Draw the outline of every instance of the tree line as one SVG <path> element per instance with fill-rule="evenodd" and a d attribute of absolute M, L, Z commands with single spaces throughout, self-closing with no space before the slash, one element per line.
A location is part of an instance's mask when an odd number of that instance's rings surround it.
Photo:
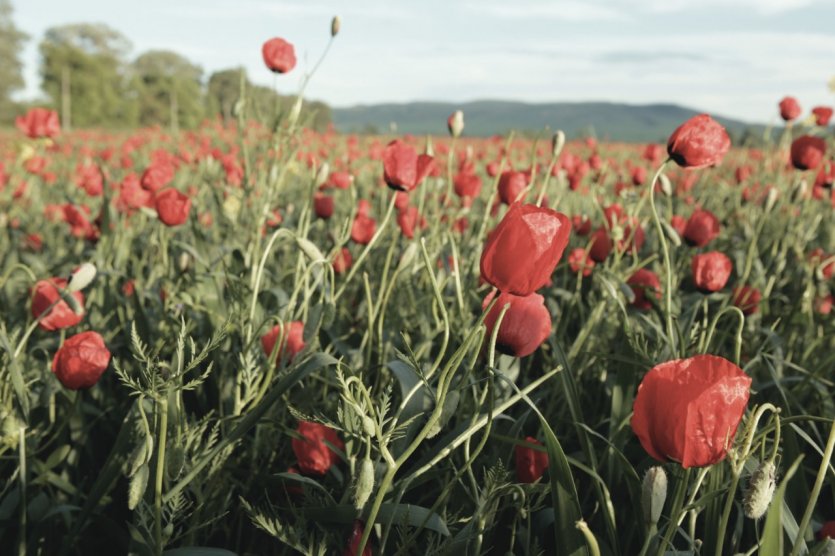
<path fill-rule="evenodd" d="M 295 98 L 278 95 L 272 88 L 251 84 L 243 67 L 225 69 L 211 73 L 205 80 L 203 69 L 180 54 L 169 50 L 150 50 L 131 58 L 132 44 L 121 32 L 99 23 L 78 23 L 53 27 L 47 30 L 39 44 L 41 88 L 46 98 L 36 104 L 58 110 L 64 128 L 79 127 L 129 128 L 137 126 L 168 126 L 173 129 L 197 127 L 203 120 L 220 118 L 226 121 L 235 118 L 235 108 L 244 88 L 249 113 L 263 118 L 289 109 Z M 8 125 L 32 103 L 15 103 L 12 96 L 24 87 L 23 66 L 20 55 L 28 36 L 15 26 L 11 0 L 0 0 L 0 125 Z M 314 129 L 324 129 L 331 120 L 330 108 L 320 101 L 304 103 Z"/>

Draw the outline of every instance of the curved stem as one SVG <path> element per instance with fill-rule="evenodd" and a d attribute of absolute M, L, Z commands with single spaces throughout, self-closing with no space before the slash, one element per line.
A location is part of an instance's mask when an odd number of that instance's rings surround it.
<path fill-rule="evenodd" d="M 664 169 L 669 161 L 669 158 L 657 170 L 649 186 L 649 201 L 659 243 L 661 244 L 663 256 L 665 272 L 665 318 L 668 340 L 670 344 L 673 357 L 677 356 L 677 338 L 674 332 L 672 316 L 672 269 L 669 250 L 665 235 L 655 203 L 655 187 Z"/>

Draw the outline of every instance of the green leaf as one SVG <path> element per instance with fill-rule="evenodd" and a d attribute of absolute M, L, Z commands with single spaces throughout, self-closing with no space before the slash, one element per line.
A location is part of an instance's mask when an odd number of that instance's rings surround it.
<path fill-rule="evenodd" d="M 760 554 L 784 554 L 784 538 L 782 522 L 782 514 L 783 510 L 785 493 L 788 482 L 796 472 L 803 457 L 801 454 L 786 472 L 783 479 L 777 489 L 773 498 L 767 514 L 760 545 Z M 801 538 L 799 542 L 804 542 Z"/>
<path fill-rule="evenodd" d="M 206 547 L 184 547 L 182 548 L 170 549 L 163 552 L 163 556 L 237 556 L 237 553 L 225 549 Z"/>

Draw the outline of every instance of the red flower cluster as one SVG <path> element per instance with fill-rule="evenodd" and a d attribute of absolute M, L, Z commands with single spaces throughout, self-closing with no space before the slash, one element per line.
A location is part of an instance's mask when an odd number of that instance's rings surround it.
<path fill-rule="evenodd" d="M 55 111 L 43 108 L 32 108 L 23 116 L 16 117 L 15 124 L 18 129 L 28 137 L 33 138 L 52 138 L 56 136 L 60 133 L 60 127 L 58 115 Z"/>

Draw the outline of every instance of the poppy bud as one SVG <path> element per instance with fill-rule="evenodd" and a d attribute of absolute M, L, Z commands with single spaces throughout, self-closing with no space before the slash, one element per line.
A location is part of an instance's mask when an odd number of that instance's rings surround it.
<path fill-rule="evenodd" d="M 159 192 L 155 198 L 155 205 L 160 221 L 170 227 L 178 226 L 186 222 L 188 218 L 191 206 L 191 200 L 188 196 L 173 188 L 169 188 Z"/>
<path fill-rule="evenodd" d="M 67 287 L 67 292 L 75 292 L 80 291 L 87 287 L 92 282 L 96 275 L 97 270 L 94 264 L 88 263 L 82 263 L 72 274 L 69 279 Z"/>
<path fill-rule="evenodd" d="M 341 26 L 341 18 L 338 16 L 333 16 L 331 24 L 331 36 L 334 37 L 339 33 Z"/>
<path fill-rule="evenodd" d="M 462 110 L 457 110 L 448 117 L 447 122 L 449 132 L 452 137 L 456 138 L 460 136 L 464 128 L 464 116 Z"/>
<path fill-rule="evenodd" d="M 527 295 L 547 284 L 568 243 L 571 227 L 568 217 L 551 209 L 518 203 L 514 203 L 500 222 L 487 238 L 480 261 L 481 274 L 484 279 L 501 291 L 521 296 Z"/>
<path fill-rule="evenodd" d="M 776 484 L 776 468 L 773 462 L 769 461 L 765 461 L 760 464 L 750 477 L 748 484 L 748 489 L 744 492 L 743 503 L 744 512 L 747 517 L 755 520 L 761 518 L 767 510 L 774 495 Z"/>
<path fill-rule="evenodd" d="M 689 119 L 676 129 L 668 139 L 667 150 L 670 157 L 681 167 L 695 169 L 716 165 L 720 163 L 730 148 L 731 142 L 725 128 L 706 114 L 701 114 Z"/>
<path fill-rule="evenodd" d="M 720 229 L 718 218 L 711 212 L 703 209 L 694 211 L 688 220 L 684 230 L 683 237 L 689 245 L 699 247 L 704 247 L 719 235 Z"/>
<path fill-rule="evenodd" d="M 691 358 L 668 361 L 652 368 L 641 381 L 634 403 L 631 425 L 642 446 L 650 456 L 660 461 L 674 460 L 685 468 L 712 465 L 724 459 L 736 433 L 749 399 L 749 390 L 752 380 L 738 366 L 723 358 L 711 355 L 698 355 Z"/>
<path fill-rule="evenodd" d="M 355 485 L 354 500 L 354 504 L 357 509 L 362 509 L 369 498 L 374 488 L 375 478 L 375 474 L 374 465 L 371 459 L 366 457 L 362 459 L 356 481 Z"/>
<path fill-rule="evenodd" d="M 802 110 L 798 102 L 794 97 L 786 96 L 780 101 L 779 106 L 780 115 L 783 120 L 789 122 L 801 116 Z"/>
<path fill-rule="evenodd" d="M 83 293 L 79 291 L 73 292 L 66 296 L 62 296 L 59 290 L 67 287 L 67 280 L 60 278 L 52 278 L 48 280 L 42 280 L 36 283 L 33 289 L 31 308 L 32 317 L 36 319 L 40 318 L 39 325 L 43 330 L 56 330 L 76 325 L 82 320 L 83 314 L 84 298 Z M 75 301 L 77 311 L 67 301 Z M 46 315 L 41 318 L 42 314 L 51 306 L 52 307 Z"/>
<path fill-rule="evenodd" d="M 639 310 L 647 310 L 651 308 L 652 304 L 648 297 L 648 293 L 654 295 L 657 299 L 661 299 L 661 287 L 659 278 L 655 273 L 645 268 L 641 268 L 634 273 L 626 282 L 632 290 L 635 297 L 631 304 Z"/>
<path fill-rule="evenodd" d="M 544 298 L 536 293 L 525 296 L 519 296 L 502 292 L 490 312 L 485 318 L 484 323 L 487 329 L 487 338 L 491 337 L 496 322 L 505 304 L 511 304 L 502 319 L 496 341 L 496 349 L 503 353 L 516 357 L 524 357 L 534 352 L 545 340 L 550 335 L 552 323 L 550 315 L 544 304 Z M 485 299 L 483 303 L 483 309 L 489 305 L 495 295 L 492 291 Z"/>
<path fill-rule="evenodd" d="M 699 290 L 705 292 L 715 292 L 721 290 L 727 282 L 730 276 L 733 266 L 731 260 L 724 254 L 717 251 L 694 255 L 691 265 L 694 283 Z"/>
<path fill-rule="evenodd" d="M 397 190 L 406 191 L 414 190 L 432 170 L 434 165 L 434 158 L 425 154 L 418 155 L 414 147 L 399 140 L 394 140 L 387 145 L 383 152 L 384 178 L 389 187 Z"/>
<path fill-rule="evenodd" d="M 274 38 L 265 42 L 262 46 L 262 57 L 267 68 L 276 73 L 282 74 L 290 71 L 296 66 L 296 59 L 293 45 L 281 38 Z"/>
<path fill-rule="evenodd" d="M 561 130 L 557 130 L 552 137 L 552 156 L 556 157 L 559 155 L 563 148 L 566 140 L 565 133 Z"/>
<path fill-rule="evenodd" d="M 812 113 L 815 117 L 816 121 L 816 125 L 825 127 L 829 125 L 830 120 L 833 114 L 833 109 L 829 107 L 819 106 L 812 109 Z"/>
<path fill-rule="evenodd" d="M 536 450 L 526 446 L 516 445 L 514 450 L 515 460 L 515 467 L 518 480 L 524 483 L 533 483 L 539 480 L 549 466 L 549 461 L 547 452 Z M 543 445 L 539 441 L 532 437 L 528 436 L 525 441 L 532 444 Z"/>
<path fill-rule="evenodd" d="M 666 500 L 668 483 L 667 476 L 662 466 L 654 466 L 649 469 L 645 475 L 642 484 L 642 507 L 644 514 L 644 520 L 649 525 L 654 525 L 658 523 Z"/>
<path fill-rule="evenodd" d="M 823 160 L 826 149 L 826 143 L 822 138 L 805 135 L 794 140 L 791 146 L 791 161 L 794 167 L 799 170 L 812 170 L 817 168 Z"/>
<path fill-rule="evenodd" d="M 96 384 L 108 366 L 111 354 L 106 347 L 103 339 L 97 332 L 87 331 L 75 335 L 67 339 L 55 354 L 52 364 L 52 371 L 65 388 L 75 390 L 91 387 Z"/>
<path fill-rule="evenodd" d="M 344 450 L 344 444 L 338 436 L 336 431 L 322 424 L 306 421 L 300 421 L 296 431 L 302 438 L 293 438 L 291 442 L 293 451 L 298 461 L 298 467 L 302 473 L 313 475 L 324 475 L 331 467 L 340 461 L 339 455 L 326 445 L 326 441 L 339 450 Z"/>

